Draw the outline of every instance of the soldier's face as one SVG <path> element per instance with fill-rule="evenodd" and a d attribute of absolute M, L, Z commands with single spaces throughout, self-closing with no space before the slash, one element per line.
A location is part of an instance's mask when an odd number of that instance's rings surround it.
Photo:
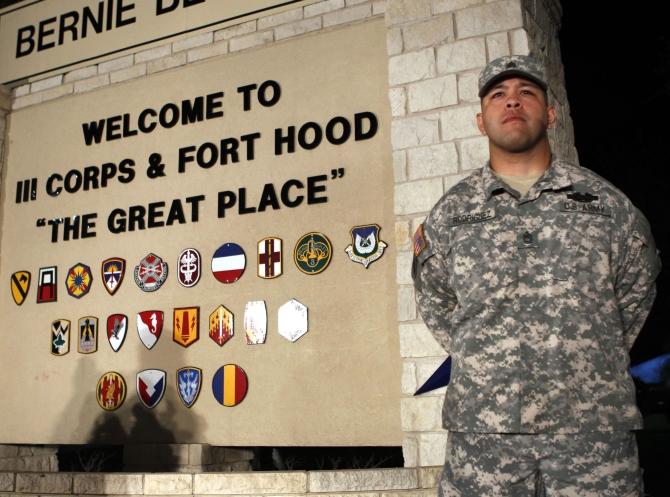
<path fill-rule="evenodd" d="M 546 129 L 554 125 L 556 118 L 555 108 L 547 105 L 545 94 L 542 89 L 534 83 L 522 78 L 514 77 L 500 81 L 494 85 L 482 99 L 481 104 L 482 111 L 477 116 L 477 123 L 481 132 L 487 136 L 491 147 L 496 147 L 510 153 L 521 153 L 531 150 L 546 139 Z"/>

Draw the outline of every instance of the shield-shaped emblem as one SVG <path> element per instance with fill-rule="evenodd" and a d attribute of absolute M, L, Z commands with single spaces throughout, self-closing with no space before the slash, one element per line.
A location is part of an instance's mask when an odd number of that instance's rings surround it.
<path fill-rule="evenodd" d="M 79 339 L 78 344 L 78 353 L 89 354 L 97 351 L 98 335 L 98 318 L 91 316 L 86 316 L 79 319 L 78 324 L 78 335 Z"/>
<path fill-rule="evenodd" d="M 299 270 L 304 273 L 311 275 L 318 274 L 325 270 L 329 264 L 332 256 L 332 250 L 330 241 L 324 234 L 315 232 L 304 234 L 297 242 L 294 251 L 294 261 Z"/>
<path fill-rule="evenodd" d="M 141 403 L 146 407 L 150 409 L 154 408 L 162 399 L 166 389 L 166 372 L 156 369 L 147 369 L 137 373 L 136 384 L 138 397 Z"/>
<path fill-rule="evenodd" d="M 199 252 L 193 248 L 188 248 L 182 251 L 178 259 L 178 280 L 181 285 L 187 287 L 194 287 L 198 282 L 201 275 L 201 257 Z"/>
<path fill-rule="evenodd" d="M 93 278 L 91 272 L 90 267 L 82 263 L 77 263 L 68 270 L 65 283 L 68 294 L 73 297 L 77 298 L 81 298 L 89 292 Z"/>
<path fill-rule="evenodd" d="M 246 265 L 246 259 L 244 251 L 241 246 L 234 243 L 225 243 L 216 250 L 212 259 L 211 266 L 214 277 L 219 281 L 227 284 L 235 282 L 241 277 L 244 272 Z"/>
<path fill-rule="evenodd" d="M 57 301 L 57 266 L 52 266 L 50 267 L 40 268 L 38 278 L 37 303 L 53 302 Z"/>
<path fill-rule="evenodd" d="M 220 305 L 209 315 L 209 335 L 211 339 L 221 346 L 234 336 L 234 314 L 222 305 Z"/>
<path fill-rule="evenodd" d="M 69 351 L 71 321 L 64 319 L 57 319 L 52 322 L 51 327 L 51 354 L 58 356 L 66 355 Z"/>
<path fill-rule="evenodd" d="M 296 341 L 308 331 L 308 316 L 307 308 L 297 300 L 291 299 L 280 307 L 278 311 L 278 331 L 280 335 L 292 342 Z"/>
<path fill-rule="evenodd" d="M 107 334 L 108 340 L 113 351 L 116 352 L 120 349 L 124 342 L 127 333 L 128 321 L 127 315 L 119 314 L 114 314 L 107 317 Z"/>
<path fill-rule="evenodd" d="M 173 340 L 184 347 L 187 347 L 199 339 L 199 307 L 186 307 L 184 308 L 175 308 L 173 314 Z"/>
<path fill-rule="evenodd" d="M 137 314 L 137 319 L 136 321 L 138 333 L 140 339 L 147 349 L 151 349 L 159 339 L 163 328 L 163 312 L 156 310 L 149 310 L 147 311 L 143 311 Z"/>
<path fill-rule="evenodd" d="M 99 379 L 96 390 L 96 398 L 101 408 L 107 411 L 113 411 L 119 408 L 125 399 L 126 395 L 126 384 L 124 379 L 118 372 L 107 372 Z"/>
<path fill-rule="evenodd" d="M 244 325 L 246 336 L 246 340 L 249 345 L 265 343 L 267 331 L 267 315 L 265 303 L 264 301 L 250 301 L 245 305 Z"/>
<path fill-rule="evenodd" d="M 387 244 L 379 239 L 379 232 L 381 228 L 375 224 L 367 225 L 356 226 L 351 229 L 352 244 L 348 246 L 345 250 L 351 260 L 361 264 L 367 269 L 370 264 L 381 257 Z"/>
<path fill-rule="evenodd" d="M 221 404 L 228 407 L 236 406 L 244 399 L 248 390 L 248 379 L 244 370 L 236 364 L 226 364 L 218 369 L 214 375 L 212 382 L 212 388 L 215 399 Z"/>
<path fill-rule="evenodd" d="M 187 408 L 190 408 L 196 401 L 200 392 L 202 380 L 202 370 L 195 367 L 184 367 L 177 370 L 177 381 L 179 397 Z"/>
<path fill-rule="evenodd" d="M 30 287 L 31 277 L 31 273 L 27 271 L 18 271 L 12 274 L 10 285 L 13 299 L 17 305 L 21 305 L 25 301 Z"/>
<path fill-rule="evenodd" d="M 135 268 L 134 273 L 134 279 L 139 288 L 146 292 L 152 292 L 158 290 L 166 280 L 168 273 L 168 265 L 158 256 L 150 252 Z"/>
<path fill-rule="evenodd" d="M 260 240 L 258 243 L 258 266 L 257 273 L 259 277 L 266 279 L 276 278 L 282 274 L 282 240 L 274 237 L 271 237 Z"/>
<path fill-rule="evenodd" d="M 126 262 L 124 259 L 115 257 L 104 260 L 102 263 L 101 269 L 104 287 L 110 295 L 114 295 L 121 285 L 125 274 Z"/>

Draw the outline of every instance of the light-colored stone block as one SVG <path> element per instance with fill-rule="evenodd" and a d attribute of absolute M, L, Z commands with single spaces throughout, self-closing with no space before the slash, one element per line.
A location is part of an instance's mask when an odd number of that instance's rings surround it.
<path fill-rule="evenodd" d="M 523 26 L 521 3 L 519 0 L 504 0 L 460 10 L 455 13 L 455 17 L 456 31 L 459 38 L 467 38 L 502 31 L 512 30 Z"/>
<path fill-rule="evenodd" d="M 442 178 L 433 178 L 395 185 L 395 213 L 398 215 L 404 215 L 425 212 L 429 211 L 437 201 L 443 194 Z M 411 283 L 411 278 L 408 271 L 408 276 L 398 283 Z"/>
<path fill-rule="evenodd" d="M 45 90 L 60 85 L 63 81 L 63 75 L 57 75 L 51 77 L 36 81 L 31 83 L 31 87 L 30 89 L 33 93 Z"/>
<path fill-rule="evenodd" d="M 295 493 L 301 494 L 307 492 L 307 476 L 305 472 L 297 471 L 293 472 L 257 472 L 222 474 L 194 474 L 193 494 L 221 494 L 224 488 L 226 494 L 236 495 L 234 494 L 247 495 Z"/>
<path fill-rule="evenodd" d="M 144 475 L 144 495 L 191 495 L 193 491 L 193 475 L 189 474 L 148 474 Z"/>
<path fill-rule="evenodd" d="M 529 46 L 528 35 L 524 29 L 512 30 L 509 34 L 510 42 L 510 50 L 511 54 L 520 55 L 526 55 L 530 52 Z"/>
<path fill-rule="evenodd" d="M 451 42 L 441 46 L 437 50 L 437 69 L 439 74 L 458 72 L 481 67 L 486 66 L 486 51 L 484 38 L 472 38 L 470 39 Z"/>
<path fill-rule="evenodd" d="M 404 87 L 397 87 L 389 89 L 389 98 L 392 116 L 397 117 L 406 115 L 406 101 L 407 103 L 406 91 Z"/>
<path fill-rule="evenodd" d="M 380 497 L 437 497 L 437 489 L 432 489 L 428 490 L 424 489 L 417 489 L 419 490 L 403 491 L 383 492 Z"/>
<path fill-rule="evenodd" d="M 147 73 L 151 74 L 159 72 L 173 68 L 179 67 L 186 64 L 187 60 L 187 52 L 179 52 L 179 53 L 166 57 L 159 59 L 152 60 L 147 63 Z"/>
<path fill-rule="evenodd" d="M 268 30 L 270 31 L 258 32 L 243 36 L 234 38 L 230 40 L 229 49 L 232 52 L 243 50 L 266 44 L 272 42 L 274 38 L 273 30 Z"/>
<path fill-rule="evenodd" d="M 129 54 L 129 55 L 103 62 L 98 65 L 98 73 L 101 74 L 116 71 L 130 67 L 134 64 L 134 59 L 133 54 Z"/>
<path fill-rule="evenodd" d="M 453 40 L 454 36 L 452 15 L 442 15 L 429 20 L 405 26 L 402 29 L 404 45 L 404 50 L 409 51 L 415 50 L 440 44 L 446 41 Z"/>
<path fill-rule="evenodd" d="M 15 445 L 0 445 L 0 458 L 4 458 L 15 457 L 18 455 L 19 451 L 19 447 Z"/>
<path fill-rule="evenodd" d="M 458 96 L 460 102 L 479 102 L 480 100 L 478 96 L 478 73 L 472 72 L 458 75 Z"/>
<path fill-rule="evenodd" d="M 127 80 L 137 78 L 143 76 L 147 74 L 147 63 L 140 63 L 142 64 L 137 64 L 128 68 L 115 71 L 110 73 L 110 79 L 111 83 L 116 83 Z"/>
<path fill-rule="evenodd" d="M 139 63 L 157 59 L 171 55 L 171 44 L 166 44 L 136 53 L 135 56 L 135 63 Z"/>
<path fill-rule="evenodd" d="M 98 74 L 98 67 L 94 65 L 77 69 L 69 72 L 64 75 L 63 80 L 66 83 L 80 80 L 90 78 Z"/>
<path fill-rule="evenodd" d="M 111 494 L 120 495 L 129 495 L 142 494 L 143 490 L 142 475 L 132 474 L 113 474 L 86 473 L 82 474 L 75 474 L 74 477 L 73 493 L 77 495 L 107 495 Z"/>
<path fill-rule="evenodd" d="M 389 59 L 389 80 L 390 86 L 394 86 L 414 81 L 430 78 L 436 75 L 435 55 L 432 48 L 427 48 L 422 50 L 394 56 Z"/>
<path fill-rule="evenodd" d="M 212 44 L 197 48 L 192 49 L 187 52 L 187 62 L 189 63 L 224 54 L 228 52 L 228 40 L 223 40 Z"/>
<path fill-rule="evenodd" d="M 446 351 L 441 347 L 425 325 L 422 323 L 415 323 L 413 324 L 401 324 L 399 327 L 400 335 L 400 348 L 401 356 L 406 358 L 417 357 L 443 357 Z"/>
<path fill-rule="evenodd" d="M 259 18 L 257 22 L 257 28 L 260 32 L 265 29 L 292 22 L 303 18 L 303 8 L 299 7 L 275 14 Z"/>
<path fill-rule="evenodd" d="M 456 75 L 449 75 L 445 76 L 409 84 L 409 108 L 410 112 L 418 112 L 458 104 L 457 83 Z"/>
<path fill-rule="evenodd" d="M 442 425 L 441 412 L 443 403 L 441 397 L 421 396 L 401 399 L 401 423 L 403 431 L 415 432 L 420 431 L 432 431 L 441 429 Z M 421 451 L 421 437 L 419 438 L 419 451 Z M 419 454 L 419 460 L 421 464 L 421 452 Z"/>
<path fill-rule="evenodd" d="M 13 93 L 14 98 L 24 96 L 30 93 L 30 85 L 29 83 L 17 87 L 12 90 L 12 95 Z"/>
<path fill-rule="evenodd" d="M 12 103 L 12 109 L 17 110 L 40 103 L 42 101 L 42 97 L 41 92 L 37 92 L 39 93 L 29 94 L 23 96 L 15 98 Z"/>
<path fill-rule="evenodd" d="M 429 18 L 431 15 L 431 0 L 388 0 L 386 11 L 386 21 L 388 25 L 394 25 L 416 20 Z"/>
<path fill-rule="evenodd" d="M 398 220 L 395 224 L 395 230 L 394 235 L 395 239 L 395 243 L 397 250 L 404 251 L 408 251 L 412 249 L 411 238 L 410 223 L 405 220 Z"/>
<path fill-rule="evenodd" d="M 320 15 L 339 9 L 344 8 L 345 4 L 344 0 L 327 0 L 315 3 L 304 7 L 304 16 L 308 17 Z"/>
<path fill-rule="evenodd" d="M 409 286 L 402 286 L 398 288 L 398 296 L 397 300 L 398 312 L 398 321 L 408 321 L 416 319 L 416 307 L 413 287 L 408 285 Z"/>
<path fill-rule="evenodd" d="M 192 36 L 176 41 L 172 43 L 172 52 L 174 53 L 210 44 L 213 42 L 213 32 L 208 32 Z"/>
<path fill-rule="evenodd" d="M 362 4 L 352 7 L 350 7 L 332 12 L 323 15 L 323 26 L 324 28 L 342 24 L 349 23 L 369 17 L 372 15 L 371 4 Z"/>
<path fill-rule="evenodd" d="M 479 4 L 484 3 L 484 0 L 433 0 L 433 10 L 434 14 L 449 12 Z"/>
<path fill-rule="evenodd" d="M 443 430 L 441 433 L 423 433 L 418 436 L 419 461 L 421 466 L 435 466 L 444 464 L 446 456 L 447 432 Z M 440 396 L 439 401 L 440 407 L 443 402 L 443 398 Z"/>
<path fill-rule="evenodd" d="M 421 488 L 435 488 L 438 484 L 443 470 L 443 466 L 439 465 L 440 466 L 434 466 L 424 467 L 418 468 L 419 482 Z"/>
<path fill-rule="evenodd" d="M 405 433 L 402 445 L 402 449 L 404 462 L 404 467 L 415 468 L 418 466 L 418 443 L 416 438 Z"/>
<path fill-rule="evenodd" d="M 435 145 L 410 149 L 408 151 L 408 175 L 410 180 L 421 179 L 452 174 L 458 172 L 458 155 L 456 147 L 453 143 L 442 143 Z"/>
<path fill-rule="evenodd" d="M 214 41 L 226 40 L 230 39 L 234 37 L 245 35 L 254 32 L 257 28 L 257 24 L 256 20 L 252 20 L 243 23 L 224 28 L 220 30 L 214 32 Z"/>
<path fill-rule="evenodd" d="M 444 184 L 444 191 L 446 192 L 454 186 L 472 173 L 472 170 L 467 172 L 461 173 L 447 176 L 443 178 Z"/>
<path fill-rule="evenodd" d="M 486 37 L 486 42 L 489 61 L 505 56 L 510 55 L 510 49 L 507 32 L 491 34 Z"/>
<path fill-rule="evenodd" d="M 13 473 L 0 473 L 0 492 L 10 492 L 14 491 L 14 477 L 15 477 Z"/>
<path fill-rule="evenodd" d="M 413 253 L 410 251 L 398 251 L 396 258 L 396 283 L 400 285 L 411 285 L 413 282 L 411 276 L 411 269 L 413 257 Z"/>
<path fill-rule="evenodd" d="M 417 389 L 417 384 L 415 372 L 416 368 L 414 361 L 406 359 L 403 362 L 403 366 L 401 380 L 401 392 L 405 395 L 412 396 Z"/>
<path fill-rule="evenodd" d="M 402 33 L 400 28 L 388 28 L 386 36 L 387 51 L 388 55 L 395 55 L 400 54 L 403 50 L 403 46 Z"/>
<path fill-rule="evenodd" d="M 378 0 L 372 3 L 372 10 L 373 16 L 381 15 L 385 14 L 386 8 L 386 0 Z"/>
<path fill-rule="evenodd" d="M 319 30 L 322 26 L 322 21 L 321 17 L 312 17 L 288 24 L 282 25 L 275 28 L 275 39 L 278 40 L 300 35 L 306 33 Z"/>
<path fill-rule="evenodd" d="M 414 489 L 418 487 L 418 476 L 415 470 L 404 468 L 394 468 L 392 469 L 358 470 L 334 471 L 312 471 L 308 472 L 309 482 L 309 492 L 327 492 L 385 490 L 396 489 Z"/>
<path fill-rule="evenodd" d="M 444 110 L 440 114 L 440 120 L 442 140 L 446 141 L 475 136 L 482 136 L 478 128 L 476 118 L 477 114 L 480 110 L 480 106 L 476 104 L 459 107 L 456 107 Z"/>
<path fill-rule="evenodd" d="M 439 142 L 439 118 L 435 113 L 430 115 L 411 117 L 397 118 L 393 120 L 391 125 L 392 137 L 392 145 L 395 150 L 406 148 L 433 144 Z"/>
<path fill-rule="evenodd" d="M 406 181 L 407 177 L 406 159 L 406 155 L 405 150 L 393 151 L 393 157 L 394 179 L 395 182 L 402 182 Z"/>
<path fill-rule="evenodd" d="M 367 2 L 368 0 L 345 0 L 346 6 L 351 6 Z"/>
<path fill-rule="evenodd" d="M 45 102 L 51 100 L 63 97 L 73 93 L 74 89 L 73 83 L 68 83 L 57 87 L 49 89 L 39 93 L 41 96 L 41 102 Z"/>
<path fill-rule="evenodd" d="M 488 137 L 477 137 L 475 138 L 471 138 L 461 141 L 460 146 L 461 170 L 465 171 L 479 168 L 483 166 L 489 158 Z"/>
<path fill-rule="evenodd" d="M 103 74 L 90 78 L 74 82 L 74 93 L 80 93 L 90 91 L 110 84 L 110 78 L 109 74 Z"/>
<path fill-rule="evenodd" d="M 15 491 L 19 493 L 50 494 L 70 494 L 72 491 L 72 476 L 67 474 L 62 474 L 56 473 L 52 474 L 48 473 L 18 473 L 16 476 Z"/>

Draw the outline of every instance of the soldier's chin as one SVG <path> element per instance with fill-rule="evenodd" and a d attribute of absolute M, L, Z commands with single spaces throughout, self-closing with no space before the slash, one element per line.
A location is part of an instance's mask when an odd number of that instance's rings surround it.
<path fill-rule="evenodd" d="M 518 138 L 505 140 L 497 146 L 510 153 L 524 153 L 533 150 L 544 138 L 544 134 L 536 137 L 520 136 Z"/>

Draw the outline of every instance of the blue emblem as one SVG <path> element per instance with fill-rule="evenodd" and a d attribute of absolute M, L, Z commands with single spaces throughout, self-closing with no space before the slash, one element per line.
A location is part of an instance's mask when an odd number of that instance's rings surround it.
<path fill-rule="evenodd" d="M 381 257 L 387 244 L 379 239 L 380 226 L 374 224 L 368 225 L 355 226 L 351 230 L 352 244 L 348 246 L 345 250 L 352 261 L 362 264 L 367 269 L 370 264 Z"/>
<path fill-rule="evenodd" d="M 182 367 L 177 372 L 177 381 L 179 397 L 187 408 L 190 408 L 196 401 L 200 392 L 202 381 L 202 370 L 195 367 Z"/>

